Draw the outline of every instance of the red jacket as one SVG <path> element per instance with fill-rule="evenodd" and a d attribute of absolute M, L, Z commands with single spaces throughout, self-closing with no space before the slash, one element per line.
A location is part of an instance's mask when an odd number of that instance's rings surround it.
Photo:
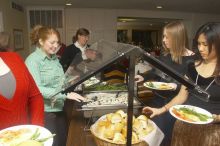
<path fill-rule="evenodd" d="M 16 53 L 8 52 L 0 52 L 0 56 L 2 59 L 7 65 L 11 70 L 16 80 L 16 90 L 12 99 L 8 99 L 4 97 L 3 97 L 0 92 L 0 129 L 6 128 L 12 126 L 24 124 L 32 124 L 39 125 L 43 126 L 44 120 L 44 109 L 43 98 L 35 83 L 35 82 L 30 74 L 23 61 Z M 0 68 L 1 70 L 1 65 Z"/>

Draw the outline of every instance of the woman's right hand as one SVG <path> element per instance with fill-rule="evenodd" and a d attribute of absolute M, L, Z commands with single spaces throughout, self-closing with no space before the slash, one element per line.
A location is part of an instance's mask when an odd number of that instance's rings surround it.
<path fill-rule="evenodd" d="M 85 101 L 85 98 L 78 94 L 74 92 L 70 92 L 72 93 L 67 93 L 67 99 L 75 100 L 79 102 L 84 101 Z"/>
<path fill-rule="evenodd" d="M 136 75 L 135 77 L 135 81 L 138 83 L 144 81 L 144 78 L 140 75 Z"/>
<path fill-rule="evenodd" d="M 146 114 L 148 117 L 152 118 L 161 114 L 165 112 L 166 110 L 166 109 L 162 107 L 163 108 L 155 108 L 149 107 L 145 107 L 142 109 L 142 113 Z"/>

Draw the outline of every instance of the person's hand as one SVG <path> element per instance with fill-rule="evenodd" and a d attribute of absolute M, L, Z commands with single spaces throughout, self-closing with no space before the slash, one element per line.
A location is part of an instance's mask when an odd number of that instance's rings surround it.
<path fill-rule="evenodd" d="M 213 119 L 213 123 L 220 123 L 220 115 L 212 114 L 214 115 L 212 115 L 214 120 Z"/>
<path fill-rule="evenodd" d="M 140 75 L 136 75 L 135 77 L 135 81 L 138 83 L 144 81 L 144 78 Z"/>
<path fill-rule="evenodd" d="M 167 110 L 162 107 L 163 108 L 155 108 L 149 107 L 145 107 L 142 109 L 142 113 L 146 114 L 148 117 L 152 118 L 161 114 L 165 112 Z"/>
<path fill-rule="evenodd" d="M 78 94 L 74 92 L 69 93 L 67 95 L 67 99 L 75 100 L 79 102 L 84 101 L 85 101 L 85 98 Z"/>

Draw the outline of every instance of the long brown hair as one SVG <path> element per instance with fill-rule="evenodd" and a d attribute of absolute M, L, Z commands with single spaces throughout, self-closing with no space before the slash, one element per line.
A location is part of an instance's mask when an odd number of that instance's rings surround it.
<path fill-rule="evenodd" d="M 90 34 L 89 30 L 88 30 L 85 28 L 79 28 L 76 33 L 73 37 L 73 43 L 75 43 L 78 39 L 79 34 L 80 35 L 83 36 L 89 36 Z"/>
<path fill-rule="evenodd" d="M 208 48 L 210 54 L 214 46 L 215 50 L 217 58 L 217 64 L 215 68 L 215 70 L 213 74 L 215 77 L 219 77 L 220 75 L 220 23 L 214 22 L 210 22 L 201 26 L 196 33 L 194 40 L 193 48 L 198 48 L 198 43 L 197 41 L 199 37 L 201 34 L 205 35 L 205 36 L 207 40 Z M 196 53 L 198 61 L 200 61 L 201 64 L 203 60 L 204 61 L 200 54 L 198 50 L 197 49 L 197 53 Z M 220 81 L 218 78 L 218 82 Z"/>
<path fill-rule="evenodd" d="M 54 28 L 40 25 L 36 25 L 33 29 L 30 35 L 31 43 L 33 45 L 40 46 L 39 41 L 41 39 L 43 41 L 47 40 L 49 35 L 55 34 L 58 38 L 60 41 L 60 36 L 58 31 L 55 29 Z"/>
<path fill-rule="evenodd" d="M 182 62 L 182 57 L 185 52 L 186 52 L 186 48 L 189 48 L 188 39 L 187 31 L 186 30 L 184 24 L 180 21 L 175 21 L 171 22 L 166 25 L 165 26 L 163 30 L 163 34 L 166 31 L 169 36 L 170 37 L 172 41 L 171 48 L 167 48 L 163 41 L 162 42 L 164 49 L 164 55 L 171 54 L 171 57 L 173 61 L 179 64 L 183 63 Z"/>

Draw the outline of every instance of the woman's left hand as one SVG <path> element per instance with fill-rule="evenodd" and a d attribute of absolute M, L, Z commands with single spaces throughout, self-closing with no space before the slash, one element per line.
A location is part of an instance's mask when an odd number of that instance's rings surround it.
<path fill-rule="evenodd" d="M 67 93 L 67 99 L 75 100 L 79 102 L 84 101 L 85 101 L 85 98 L 78 94 L 74 92 L 70 92 L 72 93 Z"/>

